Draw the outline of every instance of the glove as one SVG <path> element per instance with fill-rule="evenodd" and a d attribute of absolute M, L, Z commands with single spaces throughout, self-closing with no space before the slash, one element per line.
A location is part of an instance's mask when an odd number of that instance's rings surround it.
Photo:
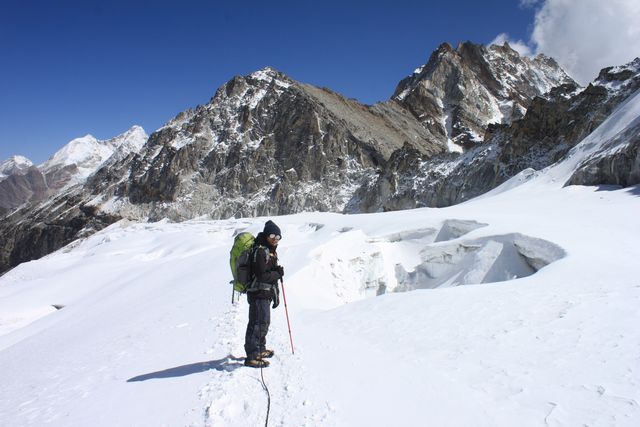
<path fill-rule="evenodd" d="M 277 266 L 277 270 L 279 273 L 281 277 L 281 279 L 284 275 L 284 270 L 283 266 Z"/>
<path fill-rule="evenodd" d="M 279 288 L 277 284 L 276 286 L 274 286 L 272 290 L 273 292 L 273 301 L 272 308 L 274 309 L 278 306 L 280 302 L 279 297 Z"/>

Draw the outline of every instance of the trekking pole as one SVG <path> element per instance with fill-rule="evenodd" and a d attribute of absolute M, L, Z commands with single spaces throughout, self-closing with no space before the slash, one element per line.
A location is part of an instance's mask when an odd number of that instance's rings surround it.
<path fill-rule="evenodd" d="M 291 330 L 289 318 L 286 297 L 283 279 L 281 277 L 281 283 L 282 287 L 284 304 L 289 333 L 292 352 L 292 354 L 296 354 L 294 352 L 294 348 L 292 339 L 292 335 Z"/>

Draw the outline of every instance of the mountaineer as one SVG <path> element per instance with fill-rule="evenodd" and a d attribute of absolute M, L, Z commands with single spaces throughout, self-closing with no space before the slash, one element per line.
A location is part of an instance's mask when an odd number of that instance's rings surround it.
<path fill-rule="evenodd" d="M 256 236 L 250 257 L 250 267 L 252 280 L 247 289 L 247 298 L 249 305 L 249 318 L 245 338 L 245 350 L 247 355 L 244 364 L 250 367 L 266 367 L 270 365 L 266 359 L 274 356 L 274 351 L 266 348 L 266 337 L 270 323 L 270 309 L 279 306 L 279 291 L 278 282 L 284 275 L 284 268 L 278 264 L 277 247 L 282 235 L 280 228 L 273 221 L 269 220 L 265 224 L 263 231 Z"/>

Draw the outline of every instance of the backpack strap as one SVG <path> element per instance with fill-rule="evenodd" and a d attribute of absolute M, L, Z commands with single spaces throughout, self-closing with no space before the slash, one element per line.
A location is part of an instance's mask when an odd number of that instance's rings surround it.
<path fill-rule="evenodd" d="M 274 287 L 271 284 L 259 282 L 256 277 L 253 271 L 253 265 L 256 263 L 259 250 L 264 250 L 267 261 L 271 255 L 270 251 L 268 247 L 255 244 L 252 250 L 250 266 L 252 278 L 248 287 L 246 291 L 270 290 Z"/>
<path fill-rule="evenodd" d="M 268 260 L 271 255 L 269 250 L 268 247 L 260 245 L 254 245 L 254 247 L 252 251 L 252 263 L 255 263 L 257 260 L 257 254 L 259 249 L 263 249 L 265 252 L 266 259 Z"/>

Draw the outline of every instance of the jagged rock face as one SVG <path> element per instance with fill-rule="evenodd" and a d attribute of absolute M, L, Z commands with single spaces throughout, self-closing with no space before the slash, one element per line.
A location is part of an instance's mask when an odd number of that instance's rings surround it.
<path fill-rule="evenodd" d="M 431 134 L 407 111 L 395 103 L 364 106 L 328 90 L 296 82 L 275 70 L 268 68 L 244 77 L 236 77 L 221 88 L 208 104 L 182 114 L 153 134 L 137 159 L 131 163 L 130 172 L 125 180 L 112 181 L 101 202 L 117 196 L 126 210 L 151 219 L 167 218 L 181 220 L 205 214 L 215 218 L 295 213 L 306 210 L 339 211 L 347 204 L 356 188 L 369 180 L 376 170 L 383 168 L 392 153 L 406 143 L 427 157 L 446 151 L 441 141 L 433 142 Z M 98 172 L 96 181 L 105 182 L 104 173 Z"/>
<path fill-rule="evenodd" d="M 533 59 L 522 57 L 507 45 L 486 47 L 466 42 L 454 49 L 445 43 L 434 52 L 426 65 L 417 69 L 414 74 L 401 81 L 392 97 L 411 111 L 433 134 L 469 149 L 475 143 L 481 142 L 488 123 L 507 124 L 522 117 L 534 97 L 542 95 L 560 84 L 576 84 L 558 65 L 553 59 L 540 55 Z"/>
<path fill-rule="evenodd" d="M 640 184 L 640 118 L 636 124 L 603 145 L 598 152 L 578 167 L 566 185 L 616 185 L 625 187 Z"/>
<path fill-rule="evenodd" d="M 45 199 L 48 195 L 48 189 L 44 175 L 34 165 L 25 170 L 17 171 L 11 174 L 0 182 L 0 207 L 7 211 L 20 205 L 27 200 L 40 201 Z"/>
<path fill-rule="evenodd" d="M 605 143 L 598 153 L 579 166 L 566 185 L 614 185 L 629 186 L 640 184 L 640 118 L 637 118 L 634 124 L 624 133 Z M 596 80 L 597 85 L 607 88 L 617 99 L 624 98 L 628 94 L 636 93 L 640 88 L 640 58 L 636 58 L 633 62 L 621 67 L 611 67 L 603 69 Z"/>
<path fill-rule="evenodd" d="M 394 153 L 386 169 L 373 181 L 359 189 L 348 209 L 347 213 L 388 211 L 424 207 L 446 207 L 469 199 L 485 192 L 499 184 L 498 177 L 494 164 L 495 156 L 495 147 L 484 144 L 460 155 L 448 154 L 427 159 L 413 150 L 405 148 Z"/>
<path fill-rule="evenodd" d="M 508 178 L 527 168 L 541 169 L 561 159 L 568 150 L 587 136 L 604 121 L 619 104 L 640 88 L 640 68 L 636 61 L 621 67 L 611 68 L 602 70 L 598 78 L 584 90 L 578 90 L 574 85 L 563 85 L 550 92 L 547 97 L 534 99 L 524 120 L 516 122 L 495 139 L 503 142 L 500 146 L 501 151 L 498 160 L 503 176 Z"/>
<path fill-rule="evenodd" d="M 349 212 L 370 212 L 421 207 L 443 207 L 459 203 L 487 192 L 520 172 L 530 168 L 539 170 L 561 160 L 567 152 L 603 122 L 613 109 L 640 88 L 640 59 L 625 66 L 605 69 L 596 80 L 585 89 L 579 89 L 573 84 L 564 84 L 554 89 L 545 97 L 538 97 L 533 100 L 524 118 L 509 125 L 489 126 L 485 136 L 485 142 L 459 156 L 450 155 L 427 158 L 406 147 L 393 155 L 387 166 L 375 182 L 359 189 L 356 202 L 349 205 Z M 589 185 L 602 184 L 631 185 L 638 183 L 638 151 L 637 134 L 629 134 L 622 139 L 625 144 L 604 152 L 580 167 L 569 183 Z"/>
<path fill-rule="evenodd" d="M 32 166 L 26 170 L 15 172 L 0 182 L 0 207 L 9 211 L 25 203 L 30 202 L 35 203 L 46 199 L 66 186 L 74 177 L 78 175 L 79 169 L 74 163 L 67 165 L 60 165 L 50 169 L 45 173 L 36 166 Z"/>

